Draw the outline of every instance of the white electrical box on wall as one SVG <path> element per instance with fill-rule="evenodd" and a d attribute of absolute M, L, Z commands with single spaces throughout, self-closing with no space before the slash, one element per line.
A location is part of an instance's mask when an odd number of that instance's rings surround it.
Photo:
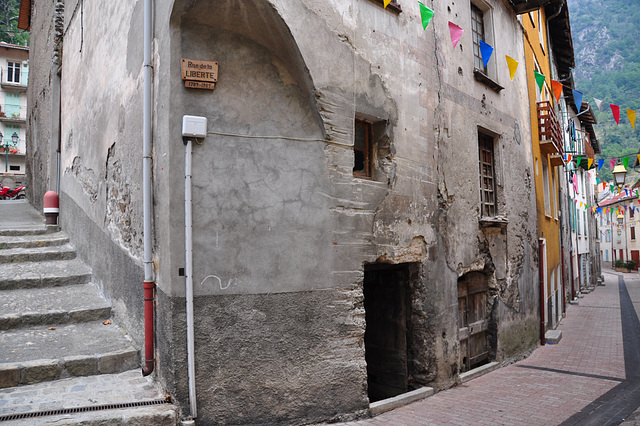
<path fill-rule="evenodd" d="M 205 117 L 185 115 L 184 114 L 182 124 L 182 136 L 186 137 L 205 138 L 207 133 L 207 118 Z"/>

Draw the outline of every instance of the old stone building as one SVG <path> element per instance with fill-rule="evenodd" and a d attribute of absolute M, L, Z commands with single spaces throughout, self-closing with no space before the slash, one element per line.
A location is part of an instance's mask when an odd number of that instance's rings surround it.
<path fill-rule="evenodd" d="M 33 180 L 32 203 L 40 208 L 44 191 L 59 188 L 61 222 L 114 306 L 114 319 L 143 347 L 143 281 L 155 286 L 155 346 L 145 362 L 182 408 L 184 416 L 195 415 L 203 423 L 300 423 L 367 414 L 369 403 L 425 386 L 442 389 L 459 382 L 461 374 L 493 361 L 500 362 L 524 356 L 539 342 L 538 238 L 529 104 L 522 25 L 517 16 L 550 2 L 488 0 L 424 2 L 436 13 L 424 30 L 418 3 L 398 0 L 384 8 L 381 0 L 248 0 L 240 2 L 191 0 L 90 2 L 23 0 L 23 15 L 32 30 L 31 60 L 29 130 L 27 166 Z M 181 67 L 182 59 L 206 65 L 218 64 L 217 81 L 206 82 L 207 89 L 186 88 Z M 184 115 L 207 118 L 206 135 L 182 138 Z M 512 81 L 505 59 L 506 54 L 522 65 Z M 458 44 L 452 43 L 449 22 L 465 29 Z M 486 66 L 481 55 L 480 40 L 495 48 Z"/>

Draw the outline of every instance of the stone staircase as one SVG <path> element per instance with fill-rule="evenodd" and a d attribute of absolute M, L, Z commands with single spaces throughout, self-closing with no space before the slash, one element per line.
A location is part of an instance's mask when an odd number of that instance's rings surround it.
<path fill-rule="evenodd" d="M 15 424 L 27 425 L 42 424 L 86 425 L 123 424 L 176 425 L 178 417 L 176 407 L 168 403 L 164 393 L 152 379 L 141 375 L 139 351 L 127 334 L 110 320 L 111 306 L 92 282 L 91 270 L 79 260 L 66 235 L 56 226 L 35 225 L 0 229 L 0 426 Z"/>

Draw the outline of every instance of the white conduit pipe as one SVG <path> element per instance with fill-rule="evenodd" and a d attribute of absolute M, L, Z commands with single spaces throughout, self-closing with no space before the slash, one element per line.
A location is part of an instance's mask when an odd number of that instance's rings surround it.
<path fill-rule="evenodd" d="M 188 365 L 189 395 L 191 418 L 197 418 L 197 411 L 195 381 L 195 366 L 194 327 L 193 288 L 193 258 L 192 251 L 193 247 L 192 232 L 192 195 L 191 188 L 192 166 L 192 141 L 186 138 L 185 163 L 185 247 L 186 303 L 187 325 L 187 343 Z"/>

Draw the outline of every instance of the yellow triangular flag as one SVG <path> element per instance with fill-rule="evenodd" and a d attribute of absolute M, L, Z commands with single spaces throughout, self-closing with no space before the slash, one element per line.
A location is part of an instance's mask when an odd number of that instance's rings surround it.
<path fill-rule="evenodd" d="M 587 170 L 589 170 L 590 169 L 592 165 L 594 160 L 592 159 L 588 159 L 588 166 Z"/>
<path fill-rule="evenodd" d="M 508 67 L 509 71 L 511 80 L 513 80 L 515 76 L 516 71 L 518 67 L 518 62 L 509 56 L 505 54 Z"/>
<path fill-rule="evenodd" d="M 636 116 L 635 110 L 627 109 L 627 114 L 630 122 L 634 130 L 635 130 L 635 126 Z"/>
<path fill-rule="evenodd" d="M 637 155 L 638 162 L 640 165 L 640 154 Z"/>
<path fill-rule="evenodd" d="M 385 10 L 386 8 L 389 4 L 391 1 L 392 0 L 384 0 L 384 6 Z"/>

